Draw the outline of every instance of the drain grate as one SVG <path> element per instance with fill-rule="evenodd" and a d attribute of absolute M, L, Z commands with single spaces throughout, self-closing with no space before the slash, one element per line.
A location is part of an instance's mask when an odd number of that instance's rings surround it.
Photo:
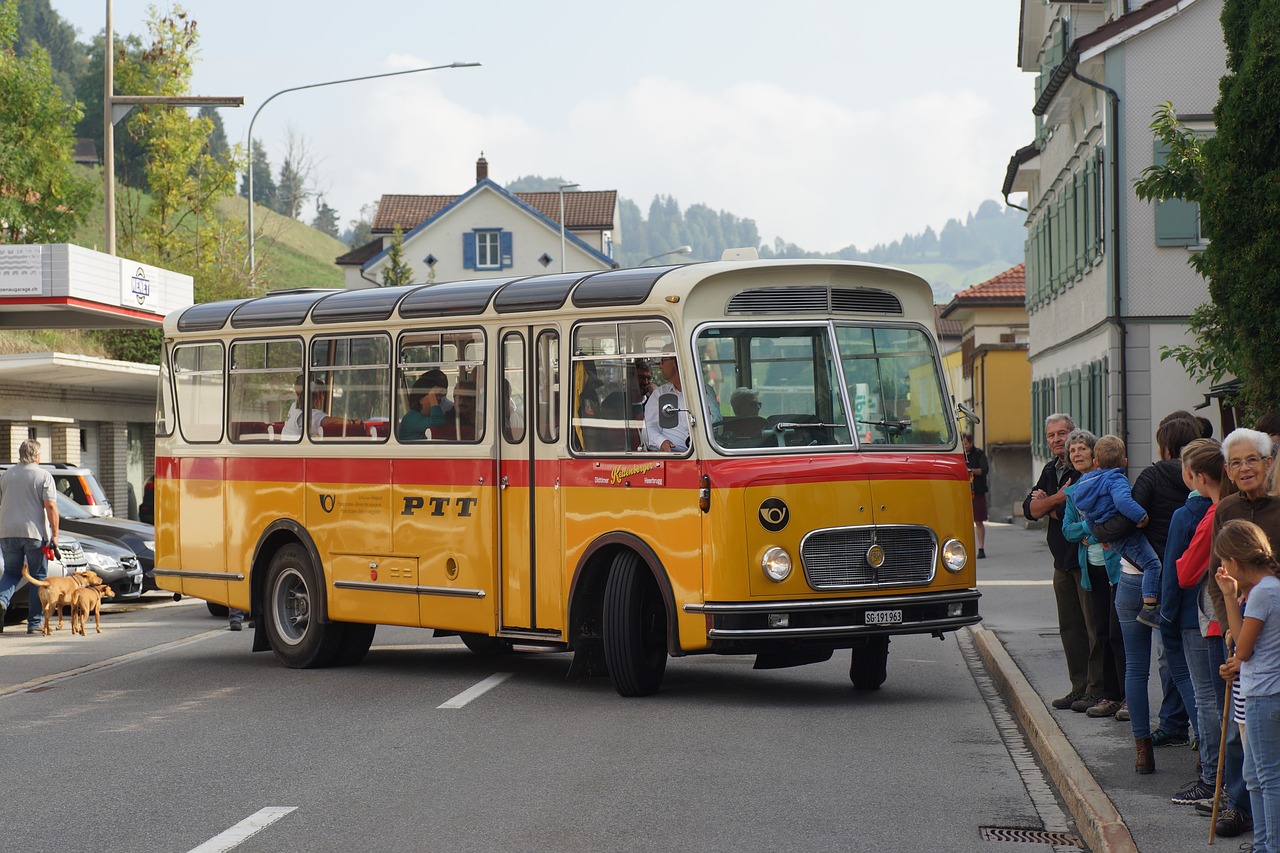
<path fill-rule="evenodd" d="M 1079 849 L 1083 848 L 1078 838 L 1070 832 L 1052 831 L 1011 827 L 981 827 L 981 836 L 984 841 L 1047 844 L 1057 846 L 1070 846 Z"/>

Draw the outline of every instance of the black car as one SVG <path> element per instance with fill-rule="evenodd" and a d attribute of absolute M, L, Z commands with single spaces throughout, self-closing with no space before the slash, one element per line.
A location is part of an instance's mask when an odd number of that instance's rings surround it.
<path fill-rule="evenodd" d="M 94 570 L 102 580 L 115 594 L 114 598 L 104 599 L 104 604 L 138 599 L 143 591 L 143 572 L 136 555 L 128 547 L 81 533 L 76 536 L 84 553 L 86 564 L 85 568 Z"/>
<path fill-rule="evenodd" d="M 81 534 L 121 545 L 134 553 L 143 572 L 143 592 L 158 588 L 153 575 L 155 530 L 153 525 L 121 518 L 93 516 L 65 495 L 57 494 L 56 498 L 60 529 L 76 534 Z"/>

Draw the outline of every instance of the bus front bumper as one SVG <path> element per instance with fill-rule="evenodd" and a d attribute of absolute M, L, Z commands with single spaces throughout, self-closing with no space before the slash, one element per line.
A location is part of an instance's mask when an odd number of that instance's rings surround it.
<path fill-rule="evenodd" d="M 685 612 L 705 614 L 707 622 L 707 636 L 714 645 L 733 645 L 737 641 L 805 641 L 836 647 L 849 645 L 842 641 L 877 635 L 897 635 L 947 632 L 981 622 L 977 604 L 981 593 L 976 589 L 968 589 L 894 596 L 760 602 L 711 602 L 684 605 Z"/>

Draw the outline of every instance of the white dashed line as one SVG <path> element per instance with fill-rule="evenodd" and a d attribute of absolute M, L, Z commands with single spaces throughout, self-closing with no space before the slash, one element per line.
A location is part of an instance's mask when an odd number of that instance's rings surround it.
<path fill-rule="evenodd" d="M 190 851 L 190 853 L 223 853 L 237 846 L 258 832 L 297 809 L 296 805 L 289 807 L 266 807 Z"/>
<path fill-rule="evenodd" d="M 470 702 L 492 689 L 511 677 L 514 673 L 496 673 L 438 706 L 437 709 L 453 709 L 462 708 Z"/>

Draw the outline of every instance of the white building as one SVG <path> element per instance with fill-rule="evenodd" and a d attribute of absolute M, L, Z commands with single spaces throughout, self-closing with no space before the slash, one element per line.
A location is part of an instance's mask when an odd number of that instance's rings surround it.
<path fill-rule="evenodd" d="M 1188 266 L 1189 256 L 1202 247 L 1196 206 L 1176 201 L 1154 206 L 1137 198 L 1132 187 L 1144 169 L 1164 156 L 1148 126 L 1160 105 L 1171 101 L 1184 124 L 1209 133 L 1220 79 L 1227 71 L 1220 19 L 1222 0 L 1153 0 L 1142 5 L 1126 0 L 1065 3 L 1022 0 L 1019 55 L 1021 69 L 1036 74 L 1035 141 L 1012 156 L 1004 185 L 1004 194 L 1027 192 L 1026 306 L 1029 314 L 1034 454 L 1041 463 L 1047 456 L 1041 425 L 1046 414 L 1065 410 L 1095 433 L 1111 432 L 1126 438 L 1131 471 L 1139 470 L 1155 460 L 1154 433 L 1161 416 L 1203 403 L 1208 388 L 1194 384 L 1176 361 L 1160 359 L 1162 347 L 1192 343 L 1185 321 L 1193 310 L 1208 300 L 1207 283 Z M 1215 422 L 1215 434 L 1221 435 L 1215 408 L 1199 412 Z"/>
<path fill-rule="evenodd" d="M 476 184 L 462 195 L 382 195 L 373 225 L 374 240 L 335 259 L 344 269 L 347 290 L 380 286 L 395 228 L 403 232 L 403 259 L 412 268 L 414 284 L 468 279 L 526 276 L 564 271 L 595 271 L 613 268 L 613 246 L 617 238 L 617 190 L 512 193 L 488 178 L 488 162 L 482 155 L 476 163 Z M 564 228 L 560 226 L 562 201 Z"/>

